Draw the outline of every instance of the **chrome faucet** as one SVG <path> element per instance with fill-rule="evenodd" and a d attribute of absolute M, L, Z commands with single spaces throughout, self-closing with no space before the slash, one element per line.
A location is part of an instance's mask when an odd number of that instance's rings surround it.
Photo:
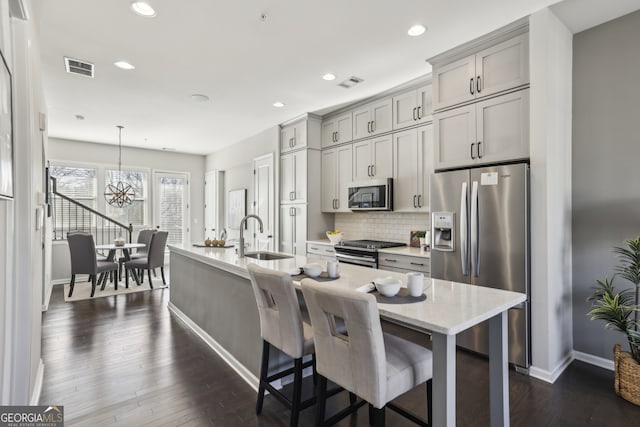
<path fill-rule="evenodd" d="M 263 223 L 260 217 L 254 214 L 249 214 L 242 218 L 240 225 L 240 234 L 239 241 L 238 256 L 243 258 L 245 253 L 243 232 L 246 222 L 250 218 L 254 218 L 258 221 L 259 225 L 259 232 L 262 233 L 263 231 Z"/>

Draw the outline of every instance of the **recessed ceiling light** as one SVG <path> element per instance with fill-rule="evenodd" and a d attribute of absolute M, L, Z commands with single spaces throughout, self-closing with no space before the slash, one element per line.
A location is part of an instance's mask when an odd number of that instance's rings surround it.
<path fill-rule="evenodd" d="M 133 1 L 131 4 L 131 9 L 136 13 L 141 16 L 150 18 L 156 16 L 156 13 L 152 6 L 146 1 Z"/>
<path fill-rule="evenodd" d="M 420 25 L 414 25 L 407 32 L 409 36 L 419 36 L 423 34 L 426 30 L 426 28 L 424 26 Z"/>
<path fill-rule="evenodd" d="M 321 77 L 325 80 L 330 81 L 335 80 L 336 76 L 335 75 L 331 73 L 328 73 L 324 75 Z"/>
<path fill-rule="evenodd" d="M 209 101 L 210 98 L 206 95 L 202 94 L 192 94 L 191 96 L 191 100 L 195 102 L 204 102 Z"/>
<path fill-rule="evenodd" d="M 279 102 L 274 102 L 272 105 L 277 108 L 285 107 L 284 106 L 285 104 L 281 102 L 277 101 Z"/>
<path fill-rule="evenodd" d="M 135 69 L 135 66 L 125 61 L 116 61 L 118 62 L 114 62 L 114 64 L 115 66 L 124 70 L 131 70 Z"/>

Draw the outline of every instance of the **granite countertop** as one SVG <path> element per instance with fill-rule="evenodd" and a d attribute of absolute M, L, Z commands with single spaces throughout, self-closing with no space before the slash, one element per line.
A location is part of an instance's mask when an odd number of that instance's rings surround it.
<path fill-rule="evenodd" d="M 424 278 L 426 301 L 408 304 L 378 304 L 381 316 L 399 321 L 420 329 L 454 335 L 474 325 L 490 318 L 526 300 L 525 294 L 436 279 Z M 204 263 L 224 271 L 249 279 L 246 266 L 252 262 L 264 267 L 291 273 L 308 261 L 306 255 L 272 261 L 258 260 L 246 257 L 240 259 L 233 249 L 183 247 L 179 245 L 169 245 L 170 251 Z M 322 282 L 327 286 L 334 286 L 356 290 L 381 276 L 398 278 L 406 285 L 406 274 L 384 271 L 346 264 L 340 264 L 340 276 L 337 280 Z M 296 286 L 300 286 L 300 281 L 293 280 Z M 324 265 L 326 271 L 326 262 L 319 261 Z"/>

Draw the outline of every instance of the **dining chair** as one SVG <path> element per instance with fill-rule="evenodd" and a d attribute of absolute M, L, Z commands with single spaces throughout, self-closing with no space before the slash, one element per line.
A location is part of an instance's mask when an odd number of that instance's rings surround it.
<path fill-rule="evenodd" d="M 98 261 L 95 248 L 95 243 L 92 235 L 87 233 L 75 232 L 73 233 L 68 233 L 67 238 L 70 252 L 71 264 L 71 276 L 70 289 L 68 297 L 72 296 L 75 284 L 76 274 L 89 274 L 92 285 L 91 297 L 94 296 L 97 284 L 101 284 L 101 290 L 104 290 L 106 283 L 106 278 L 105 273 L 112 272 L 115 276 L 114 286 L 117 291 L 118 280 L 117 279 L 118 263 L 107 261 Z"/>
<path fill-rule="evenodd" d="M 142 283 L 137 273 L 137 270 L 142 270 L 142 277 L 144 274 L 144 270 L 147 270 L 150 287 L 153 289 L 151 274 L 151 270 L 159 267 L 161 272 L 162 281 L 165 286 L 166 282 L 164 272 L 164 260 L 166 243 L 168 236 L 168 232 L 164 231 L 158 231 L 153 233 L 150 242 L 147 256 L 143 258 L 133 259 L 125 262 L 125 285 L 128 289 L 128 272 L 131 272 L 138 286 Z"/>
<path fill-rule="evenodd" d="M 372 294 L 338 288 L 309 279 L 301 281 L 302 291 L 312 322 L 316 356 L 316 367 L 318 375 L 316 425 L 330 425 L 344 417 L 335 416 L 325 422 L 326 388 L 328 379 L 358 396 L 369 404 L 370 425 L 385 426 L 385 408 L 388 407 L 420 425 L 432 425 L 432 352 L 423 347 L 382 331 L 376 299 Z M 393 399 L 426 381 L 427 391 L 428 424 L 414 415 L 390 403 Z M 345 323 L 346 333 L 339 332 L 335 326 L 338 319 Z"/>
<path fill-rule="evenodd" d="M 301 402 L 303 369 L 314 365 L 313 360 L 303 363 L 303 356 L 314 354 L 313 336 L 310 324 L 303 321 L 299 303 L 290 274 L 261 267 L 252 263 L 247 266 L 258 309 L 262 342 L 262 354 L 258 393 L 256 405 L 256 415 L 261 413 L 266 389 L 291 410 L 290 426 L 297 426 L 300 411 L 312 405 L 316 399 L 312 398 Z M 269 358 L 271 345 L 290 357 L 294 360 L 294 368 L 269 375 Z M 270 383 L 292 373 L 294 374 L 293 393 L 291 401 L 280 392 Z"/>
<path fill-rule="evenodd" d="M 137 238 L 137 242 L 145 245 L 144 247 L 136 249 L 136 252 L 132 253 L 129 253 L 129 259 L 122 257 L 119 258 L 120 272 L 122 271 L 122 267 L 125 262 L 131 259 L 138 259 L 147 257 L 152 235 L 158 231 L 155 229 L 143 229 L 139 231 Z"/>

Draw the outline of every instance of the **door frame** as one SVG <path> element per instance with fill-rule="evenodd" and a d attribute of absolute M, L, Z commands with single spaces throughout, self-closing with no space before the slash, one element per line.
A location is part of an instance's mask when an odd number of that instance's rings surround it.
<path fill-rule="evenodd" d="M 157 227 L 159 223 L 159 216 L 157 210 L 159 201 L 158 188 L 156 184 L 156 178 L 158 174 L 175 175 L 180 175 L 186 177 L 187 181 L 186 185 L 185 210 L 185 222 L 183 226 L 184 239 L 183 244 L 190 244 L 190 228 L 191 217 L 190 213 L 191 205 L 191 199 L 190 188 L 191 176 L 190 172 L 184 171 L 175 171 L 160 169 L 152 169 L 152 178 L 151 211 L 151 215 L 153 228 Z"/>
<path fill-rule="evenodd" d="M 278 219 L 276 215 L 276 205 L 279 201 L 278 195 L 276 193 L 277 189 L 276 180 L 276 174 L 275 153 L 271 152 L 257 157 L 252 160 L 252 169 L 254 173 L 252 181 L 252 213 L 256 213 L 257 176 L 256 172 L 256 163 L 264 161 L 268 161 L 271 169 L 271 176 L 270 189 L 271 199 L 269 202 L 270 218 L 272 219 L 271 228 L 272 235 L 270 245 L 270 250 L 275 251 L 279 227 Z M 252 222 L 253 226 L 252 232 L 252 236 L 258 232 L 257 222 Z M 255 238 L 252 237 L 253 248 L 256 248 Z"/>

